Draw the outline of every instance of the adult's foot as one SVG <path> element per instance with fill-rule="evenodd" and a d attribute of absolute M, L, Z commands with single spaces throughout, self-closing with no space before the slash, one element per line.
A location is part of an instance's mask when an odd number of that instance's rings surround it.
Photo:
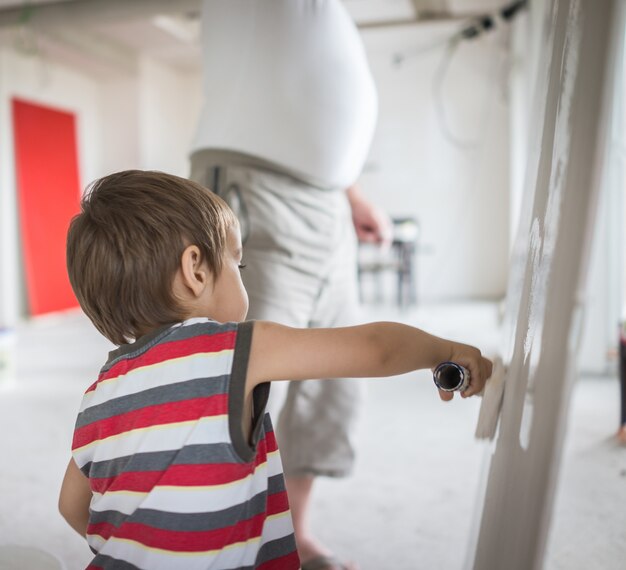
<path fill-rule="evenodd" d="M 302 564 L 302 570 L 356 570 L 356 567 L 349 563 L 344 563 L 331 556 L 319 556 Z"/>
<path fill-rule="evenodd" d="M 314 538 L 310 536 L 304 536 L 303 533 L 296 534 L 296 538 L 298 553 L 302 564 L 305 564 L 313 559 L 321 557 L 331 557 L 332 553 Z"/>
<path fill-rule="evenodd" d="M 353 563 L 339 562 L 327 548 L 314 538 L 310 530 L 308 518 L 314 477 L 308 476 L 286 477 L 286 484 L 294 528 L 298 552 L 302 566 L 306 568 L 307 564 L 313 567 L 318 566 L 320 570 L 358 570 L 357 566 Z"/>

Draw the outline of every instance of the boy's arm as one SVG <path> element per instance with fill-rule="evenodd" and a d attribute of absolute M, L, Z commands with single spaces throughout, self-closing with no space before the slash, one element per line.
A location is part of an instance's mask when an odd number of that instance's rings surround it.
<path fill-rule="evenodd" d="M 261 382 L 275 380 L 295 380 L 349 377 L 376 377 L 397 375 L 417 369 L 432 368 L 444 361 L 453 361 L 470 370 L 470 387 L 461 395 L 468 397 L 481 391 L 487 378 L 491 375 L 491 362 L 483 357 L 477 348 L 436 337 L 416 328 L 397 323 L 382 322 L 350 327 L 323 329 L 300 329 L 283 326 L 272 322 L 260 321 L 254 323 L 247 379 L 248 391 Z M 439 392 L 443 400 L 452 399 L 452 393 Z"/>
<path fill-rule="evenodd" d="M 89 514 L 89 507 L 92 496 L 92 492 L 89 483 L 88 478 L 80 471 L 73 458 L 69 461 L 61 488 L 58 506 L 61 514 L 72 528 L 82 536 L 85 537 L 87 529 Z"/>

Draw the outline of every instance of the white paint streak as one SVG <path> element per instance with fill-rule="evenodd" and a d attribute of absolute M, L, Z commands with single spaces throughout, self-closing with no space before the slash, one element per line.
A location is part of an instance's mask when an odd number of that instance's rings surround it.
<path fill-rule="evenodd" d="M 572 105 L 577 74 L 582 29 L 580 0 L 573 0 L 569 9 L 566 35 L 560 74 L 561 95 L 558 100 L 549 185 L 547 201 L 542 224 L 539 217 L 534 218 L 531 230 L 530 250 L 532 270 L 528 327 L 524 343 L 524 361 L 529 360 L 529 373 L 525 401 L 520 430 L 520 443 L 525 450 L 528 446 L 529 436 L 532 426 L 532 415 L 534 386 L 536 379 L 536 371 L 541 355 L 541 342 L 546 314 L 546 304 L 548 287 L 559 228 L 560 217 L 566 181 L 564 174 L 570 154 Z"/>

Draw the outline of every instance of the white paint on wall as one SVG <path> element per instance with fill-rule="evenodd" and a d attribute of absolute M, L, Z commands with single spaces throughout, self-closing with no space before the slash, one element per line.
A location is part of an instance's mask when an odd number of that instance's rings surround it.
<path fill-rule="evenodd" d="M 602 192 L 594 236 L 586 293 L 582 299 L 582 338 L 579 354 L 580 371 L 590 374 L 602 375 L 615 366 L 609 355 L 615 350 L 617 341 L 617 324 L 621 314 L 620 308 L 624 298 L 623 289 L 623 270 L 626 261 L 623 255 L 624 233 L 623 192 L 624 128 L 622 120 L 614 123 L 607 165 L 610 172 Z M 531 109 L 539 113 L 542 103 L 536 96 L 541 93 L 548 78 L 538 77 L 538 48 L 543 44 L 545 31 L 551 29 L 550 12 L 546 9 L 547 2 L 532 2 L 529 10 L 515 20 L 513 27 L 511 86 L 511 238 L 515 238 L 522 215 L 521 209 L 524 184 L 524 172 L 536 172 L 536 168 L 529 165 L 529 160 L 536 161 L 539 155 L 539 146 L 528 147 Z M 520 252 L 513 250 L 513 255 L 524 255 Z M 527 222 L 522 220 L 523 227 Z"/>
<path fill-rule="evenodd" d="M 459 298 L 501 298 L 506 290 L 509 240 L 509 135 L 507 89 L 508 63 L 508 37 L 505 29 L 470 42 L 462 42 L 450 60 L 439 91 L 435 94 L 434 83 L 446 62 L 446 40 L 458 30 L 458 24 L 442 23 L 364 31 L 363 39 L 379 94 L 379 121 L 368 161 L 360 181 L 365 193 L 396 217 L 413 216 L 420 222 L 421 232 L 418 260 L 418 296 L 422 301 Z M 455 138 L 470 143 L 461 149 L 447 136 L 437 112 L 438 106 L 445 112 L 445 121 Z M 400 66 L 394 64 L 394 58 L 400 51 L 409 55 Z"/>
<path fill-rule="evenodd" d="M 525 187 L 523 214 L 530 209 L 527 227 L 536 227 L 535 250 L 526 259 L 514 257 L 510 293 L 518 300 L 507 308 L 505 319 L 515 324 L 514 352 L 505 362 L 509 365 L 496 444 L 490 462 L 473 568 L 484 570 L 506 568 L 523 570 L 543 568 L 543 557 L 550 524 L 572 385 L 575 376 L 581 327 L 580 301 L 599 190 L 606 176 L 605 154 L 613 91 L 612 72 L 615 54 L 623 37 L 623 20 L 616 0 L 599 5 L 591 0 L 553 0 L 551 31 L 542 41 L 543 51 L 554 54 L 542 60 L 542 67 L 548 67 L 548 83 L 537 93 L 546 103 L 532 113 L 536 128 L 530 144 L 541 149 L 538 163 L 531 159 L 528 168 L 537 168 L 537 172 L 530 172 Z M 529 355 L 524 342 L 534 328 L 535 333 Z M 522 245 L 529 243 L 521 224 L 518 238 Z"/>
<path fill-rule="evenodd" d="M 545 0 L 530 3 L 529 7 L 518 14 L 511 24 L 511 60 L 509 84 L 511 101 L 510 110 L 510 149 L 511 157 L 510 180 L 510 239 L 512 248 L 515 241 L 522 213 L 521 212 L 527 162 L 533 153 L 538 154 L 537 149 L 529 149 L 528 143 L 532 135 L 529 131 L 532 111 L 537 111 L 537 93 L 540 88 L 540 82 L 546 78 L 538 78 L 539 49 L 542 44 L 542 34 L 550 27 L 545 25 L 545 20 L 549 15 Z"/>

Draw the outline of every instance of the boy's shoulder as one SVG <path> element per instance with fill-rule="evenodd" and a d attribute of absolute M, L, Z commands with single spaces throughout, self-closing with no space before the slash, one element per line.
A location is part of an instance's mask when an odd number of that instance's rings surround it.
<path fill-rule="evenodd" d="M 248 353 L 251 334 L 251 322 L 240 323 L 234 322 L 223 323 L 207 318 L 191 318 L 184 321 L 162 326 L 142 336 L 134 342 L 120 346 L 110 352 L 95 381 L 87 389 L 84 395 L 89 395 L 104 384 L 111 386 L 123 377 L 142 375 L 149 384 L 158 367 L 161 373 L 166 371 L 181 370 L 186 366 L 196 366 L 197 357 L 205 357 L 209 359 L 202 366 L 208 366 L 207 370 L 219 369 L 221 374 L 231 374 L 234 361 L 240 359 L 240 355 Z M 247 330 L 249 334 L 241 334 Z"/>
<path fill-rule="evenodd" d="M 123 361 L 135 360 L 148 354 L 154 357 L 160 356 L 165 359 L 180 357 L 186 354 L 190 355 L 196 352 L 202 353 L 234 349 L 237 339 L 237 333 L 243 323 L 231 322 L 222 323 L 205 317 L 195 317 L 184 321 L 163 326 L 142 336 L 134 342 L 119 347 L 110 352 L 101 372 L 105 372 Z"/>

